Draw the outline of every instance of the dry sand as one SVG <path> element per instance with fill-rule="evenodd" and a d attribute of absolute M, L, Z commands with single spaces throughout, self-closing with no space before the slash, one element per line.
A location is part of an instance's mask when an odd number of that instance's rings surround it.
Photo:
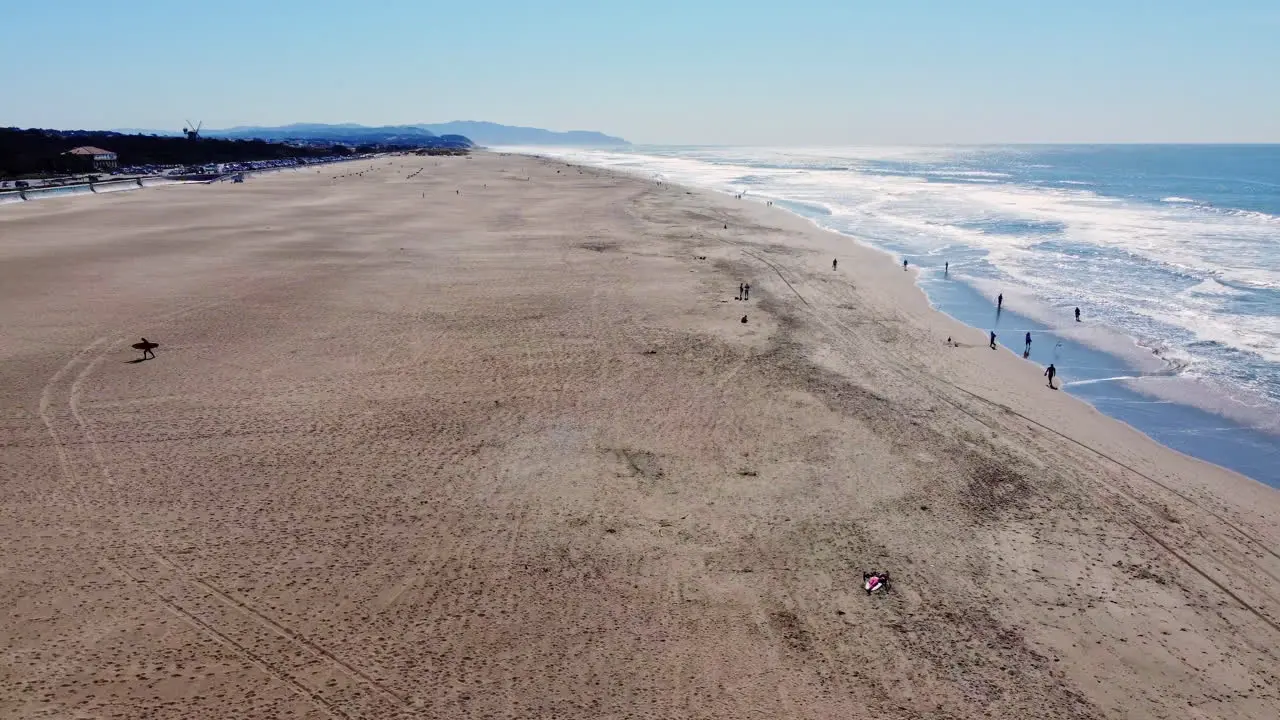
<path fill-rule="evenodd" d="M 895 262 L 769 207 L 527 158 L 479 155 L 472 159 L 398 158 L 251 178 L 245 185 L 184 186 L 0 208 L 0 636 L 0 717 L 17 718 L 1273 718 L 1280 714 L 1280 500 L 1272 489 L 1168 450 L 1045 385 L 1038 369 L 935 312 Z M 891 569 L 896 592 L 868 598 L 859 588 L 864 568 Z M 155 360 L 132 362 L 140 335 L 161 343 Z M 733 300 L 741 281 L 751 282 L 750 302 Z"/>

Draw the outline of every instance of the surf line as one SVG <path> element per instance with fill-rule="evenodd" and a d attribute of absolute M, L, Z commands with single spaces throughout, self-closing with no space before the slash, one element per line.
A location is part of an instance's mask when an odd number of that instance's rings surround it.
<path fill-rule="evenodd" d="M 1112 377 L 1090 379 L 1071 381 L 1063 384 L 1063 387 L 1087 385 L 1108 382 L 1128 380 L 1136 380 L 1147 376 L 1116 376 Z"/>

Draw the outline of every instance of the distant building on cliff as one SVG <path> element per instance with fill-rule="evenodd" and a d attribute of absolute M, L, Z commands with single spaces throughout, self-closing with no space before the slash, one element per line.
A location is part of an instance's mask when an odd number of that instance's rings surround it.
<path fill-rule="evenodd" d="M 63 153 L 63 160 L 69 169 L 84 170 L 107 170 L 116 168 L 118 159 L 116 153 L 92 146 L 81 146 Z"/>

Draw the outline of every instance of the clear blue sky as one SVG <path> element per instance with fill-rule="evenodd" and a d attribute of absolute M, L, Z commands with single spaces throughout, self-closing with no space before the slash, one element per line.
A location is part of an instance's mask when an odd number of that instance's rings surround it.
<path fill-rule="evenodd" d="M 1078 141 L 1175 141 L 1280 142 L 1280 0 L 959 0 L 915 1 L 596 0 L 544 1 L 223 0 L 219 1 L 5 0 L 0 15 L 0 43 L 6 68 L 0 75 L 0 125 L 70 128 L 180 128 L 187 117 L 213 127 L 306 121 L 387 124 L 473 119 L 560 129 L 595 129 L 646 143 L 773 144 L 841 144 Z"/>

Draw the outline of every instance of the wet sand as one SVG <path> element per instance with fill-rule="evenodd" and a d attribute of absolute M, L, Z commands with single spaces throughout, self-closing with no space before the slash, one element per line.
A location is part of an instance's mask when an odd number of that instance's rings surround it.
<path fill-rule="evenodd" d="M 520 157 L 480 154 L 471 159 L 406 157 L 250 178 L 244 185 L 186 186 L 26 203 L 0 209 L 0 633 L 7 651 L 0 672 L 0 716 L 18 718 L 825 718 L 1274 718 L 1280 709 L 1280 499 L 1262 484 L 1171 451 L 1063 393 L 1049 390 L 1035 368 L 936 311 L 893 260 L 763 205 Z M 896 592 L 868 598 L 860 589 L 863 569 L 892 570 Z M 129 347 L 143 336 L 160 344 L 152 361 Z M 739 282 L 751 283 L 751 301 L 734 300 Z"/>

